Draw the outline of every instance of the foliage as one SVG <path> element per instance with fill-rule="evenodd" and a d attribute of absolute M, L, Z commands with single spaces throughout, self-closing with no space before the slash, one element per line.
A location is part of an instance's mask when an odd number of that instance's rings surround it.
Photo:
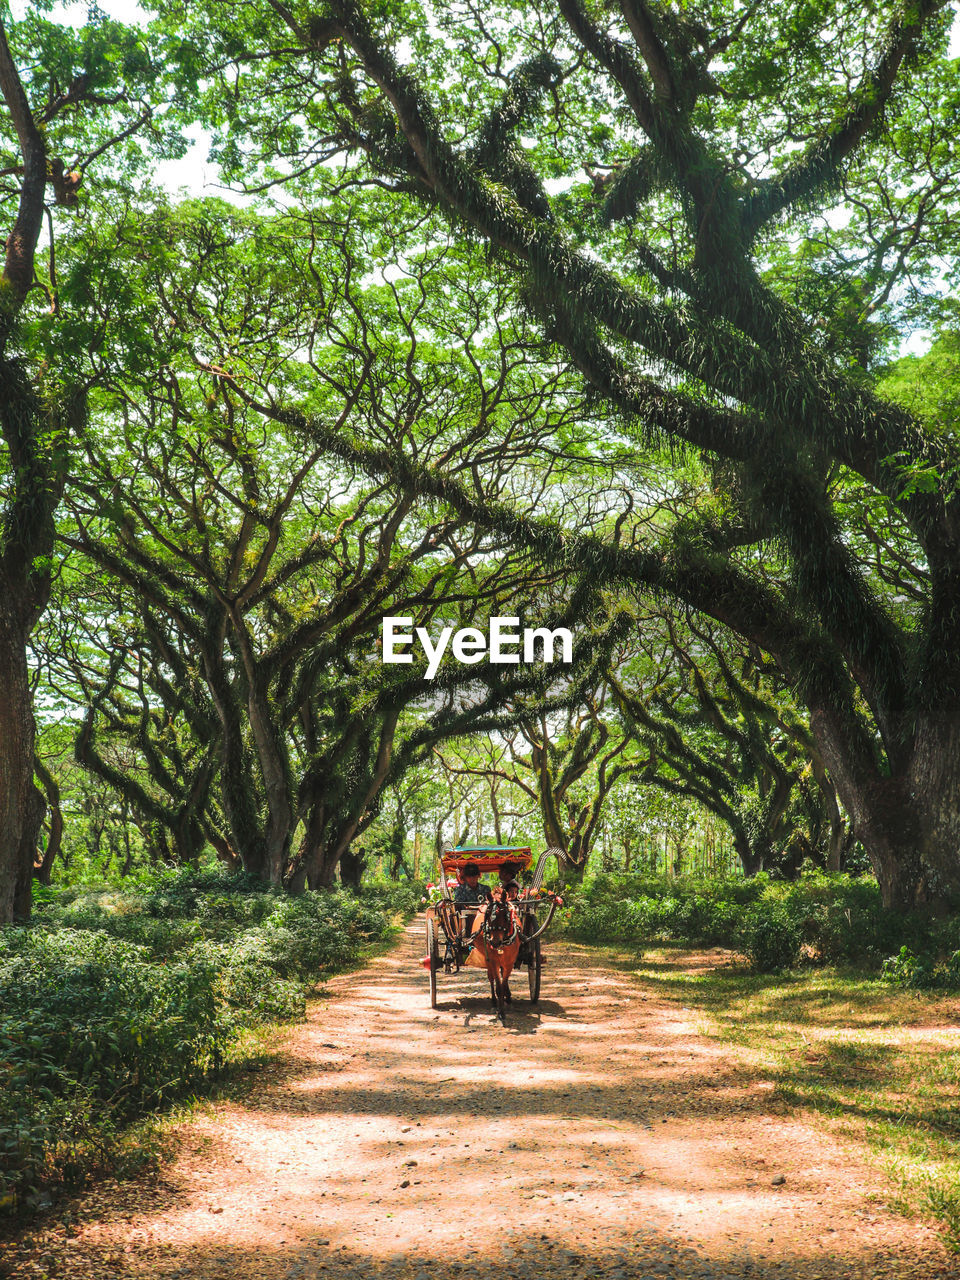
<path fill-rule="evenodd" d="M 958 258 L 954 145 L 958 77 L 949 52 L 949 11 L 935 0 L 844 9 L 843 21 L 824 27 L 822 8 L 791 0 L 774 11 L 722 1 L 692 19 L 685 6 L 594 6 L 575 0 L 537 4 L 370 5 L 329 0 L 311 20 L 284 6 L 218 4 L 200 17 L 180 0 L 164 6 L 159 31 L 184 30 L 207 72 L 200 105 L 226 176 L 248 190 L 286 181 L 316 207 L 349 184 L 392 194 L 395 218 L 418 208 L 426 238 L 451 231 L 466 255 L 450 268 L 459 283 L 509 281 L 532 322 L 528 349 L 561 353 L 604 418 L 567 505 L 544 513 L 479 469 L 469 477 L 332 429 L 307 401 L 270 410 L 278 421 L 298 419 L 311 442 L 536 553 L 545 563 L 635 592 L 669 597 L 733 630 L 769 661 L 807 711 L 816 748 L 880 880 L 886 904 L 903 907 L 960 894 L 960 864 L 947 795 L 956 792 L 960 712 L 957 439 L 873 391 L 894 327 L 925 314 L 945 319 Z M 490 247 L 486 262 L 465 252 L 478 243 Z"/>
<path fill-rule="evenodd" d="M 904 987 L 918 989 L 931 989 L 960 990 L 960 950 L 954 951 L 941 960 L 927 950 L 918 956 L 908 946 L 904 945 L 895 956 L 888 958 L 883 964 L 883 976 L 889 982 Z"/>
<path fill-rule="evenodd" d="M 188 955 L 173 963 L 157 964 L 144 946 L 83 929 L 39 927 L 6 932 L 0 945 L 0 988 L 2 992 L 0 1122 L 4 1143 L 0 1196 L 34 1192 L 48 1175 L 68 1180 L 78 1166 L 83 1146 L 108 1144 L 117 1124 L 195 1084 L 205 1071 L 219 1066 L 229 1031 L 216 997 L 216 972 L 209 959 Z"/>
<path fill-rule="evenodd" d="M 396 882 L 385 879 L 365 881 L 357 894 L 363 907 L 384 912 L 388 917 L 412 915 L 419 911 L 425 884 L 424 880 L 407 879 Z"/>
<path fill-rule="evenodd" d="M 903 944 L 946 953 L 957 950 L 957 922 L 950 918 L 932 922 L 923 913 L 897 913 L 884 907 L 875 880 L 807 870 L 795 884 L 772 880 L 765 872 L 748 879 L 737 877 L 688 877 L 672 880 L 657 876 L 607 874 L 588 880 L 571 902 L 565 927 L 577 938 L 596 943 L 624 944 L 638 949 L 667 940 L 726 947 L 746 953 L 760 971 L 793 965 L 802 955 L 809 964 L 860 964 L 877 971 L 884 957 Z"/>
<path fill-rule="evenodd" d="M 775 667 L 750 646 L 740 643 L 728 631 L 661 605 L 643 618 L 638 652 L 608 676 L 623 719 L 650 752 L 634 777 L 680 800 L 689 814 L 689 801 L 693 799 L 726 824 L 746 875 L 762 870 L 794 875 L 806 857 L 830 870 L 840 870 L 853 837 L 837 803 L 836 793 L 811 734 Z"/>
<path fill-rule="evenodd" d="M 494 0 L 434 8 L 327 0 L 315 23 L 282 6 L 219 0 L 202 13 L 173 0 L 145 33 L 109 22 L 94 5 L 85 28 L 61 28 L 36 15 L 6 25 L 25 80 L 4 59 L 5 92 L 24 91 L 47 129 L 51 163 L 32 205 L 53 185 L 48 263 L 21 263 L 24 370 L 45 370 L 37 409 L 73 379 L 84 391 L 69 438 L 78 451 L 53 557 L 53 484 L 34 566 L 56 567 L 55 609 L 36 643 L 45 686 L 83 712 L 76 755 L 120 805 L 88 793 L 95 853 L 195 862 L 206 844 L 275 885 L 325 885 L 394 787 L 394 823 L 370 834 L 397 874 L 414 801 L 399 792 L 441 739 L 523 723 L 530 749 L 510 778 L 536 784 L 548 837 L 585 866 L 607 786 L 642 746 L 642 776 L 677 801 L 695 798 L 729 826 L 745 867 L 795 871 L 805 855 L 837 868 L 855 827 L 891 905 L 960 892 L 946 807 L 957 750 L 956 345 L 945 283 L 957 260 L 949 154 L 957 102 L 944 17 L 935 1 L 848 14 L 830 42 L 801 0 L 766 18 L 721 0 L 695 22 L 664 5 L 648 16 L 550 0 L 519 12 Z M 620 613 L 661 615 L 674 643 L 633 670 L 617 651 L 620 719 L 600 713 L 561 728 L 544 714 L 577 699 L 545 678 L 505 693 L 503 671 L 459 672 L 446 660 L 436 684 L 375 662 L 379 616 L 409 610 L 419 623 L 479 621 L 506 606 L 583 621 L 590 665 Z M 251 200 L 91 199 L 83 221 L 67 213 L 95 180 L 123 195 L 148 158 L 183 151 L 176 120 L 209 128 L 224 177 L 246 188 Z M 938 343 L 924 361 L 882 367 L 897 324 L 922 313 L 939 316 Z M 8 219 L 27 185 L 28 129 L 13 110 L 5 129 Z M 799 923 L 807 946 L 843 950 L 844 925 Z M 25 827 L 13 896 L 21 894 L 34 840 Z M 36 819 L 27 760 L 18 791 Z M 942 237 L 942 271 L 922 260 Z M 24 681 L 18 721 L 30 727 Z M 76 175 L 55 161 L 80 156 Z"/>
<path fill-rule="evenodd" d="M 539 810 L 539 823 L 530 823 L 551 846 L 563 848 L 569 868 L 583 874 L 600 824 L 605 803 L 618 780 L 636 770 L 635 741 L 620 726 L 607 705 L 611 698 L 607 681 L 585 689 L 560 712 L 551 716 L 542 710 L 523 717 L 516 729 L 504 729 L 494 740 L 455 744 L 455 750 L 438 756 L 449 781 L 478 778 L 489 788 L 489 800 L 482 804 L 491 811 L 496 842 L 503 842 L 504 820 L 522 816 L 514 808 L 501 811 L 505 801 L 518 800 L 528 812 Z"/>
<path fill-rule="evenodd" d="M 74 1182 L 93 1161 L 108 1160 L 118 1141 L 120 1127 L 137 1115 L 193 1088 L 223 1065 L 243 1028 L 303 1017 L 307 991 L 323 975 L 354 964 L 366 948 L 391 936 L 396 918 L 412 910 L 416 886 L 377 886 L 356 896 L 341 892 L 313 893 L 294 898 L 266 890 L 255 879 L 215 869 L 160 875 L 142 889 L 74 888 L 40 894 L 32 927 L 8 927 L 0 936 L 0 1204 L 33 1203 L 44 1185 Z"/>
<path fill-rule="evenodd" d="M 530 436 L 575 437 L 577 403 L 562 372 L 513 359 L 523 325 L 505 322 L 492 337 L 480 330 L 480 300 L 468 291 L 455 304 L 425 286 L 431 272 L 444 270 L 448 250 L 423 251 L 398 224 L 391 287 L 367 279 L 367 266 L 382 246 L 371 208 L 335 203 L 319 214 L 242 211 L 221 201 L 165 202 L 84 231 L 83 248 L 98 268 L 93 289 L 99 308 L 122 326 L 122 341 L 106 353 L 90 337 L 92 394 L 84 473 L 68 485 L 56 608 L 40 640 L 52 680 L 82 714 L 76 757 L 121 795 L 160 857 L 191 862 L 205 842 L 273 884 L 331 884 L 337 861 L 375 817 L 385 789 L 422 761 L 438 739 L 502 722 L 507 697 L 552 698 L 539 669 L 480 670 L 448 661 L 428 680 L 421 660 L 385 666 L 376 660 L 383 616 L 407 616 L 436 629 L 446 621 L 478 625 L 509 608 L 533 620 L 549 607 L 562 619 L 576 594 L 567 583 L 549 599 L 550 573 L 504 538 L 465 530 L 453 512 L 436 519 L 395 486 L 368 479 L 309 444 L 294 420 L 276 421 L 275 384 L 345 430 L 463 469 L 499 467 L 508 448 L 514 465 L 502 468 L 504 485 L 524 488 L 540 482 L 524 475 Z M 127 269 L 113 271 L 119 244 Z"/>
<path fill-rule="evenodd" d="M 26 917 L 30 908 L 30 884 L 43 811 L 34 787 L 34 726 L 27 652 L 30 636 L 50 597 L 57 507 L 69 468 L 69 449 L 86 424 L 88 381 L 77 373 L 72 355 L 82 348 L 67 337 L 60 288 L 75 266 L 60 240 L 66 226 L 87 202 L 88 183 L 129 195 L 142 177 L 145 159 L 184 153 L 183 136 L 165 108 L 170 85 L 162 56 L 163 40 L 147 46 L 140 30 L 111 20 L 92 3 L 84 27 L 53 23 L 32 6 L 16 21 L 5 3 L 0 10 L 0 94 L 7 110 L 0 114 L 0 166 L 6 178 L 0 191 L 0 223 L 5 250 L 0 282 L 0 633 L 4 639 L 0 656 L 0 794 L 0 923 Z M 45 359 L 43 333 L 63 342 L 53 359 Z"/>
<path fill-rule="evenodd" d="M 781 908 L 767 909 L 760 906 L 748 916 L 742 931 L 744 949 L 755 971 L 762 973 L 772 973 L 793 967 L 800 957 L 801 945 L 801 936 L 796 924 L 787 911 Z"/>

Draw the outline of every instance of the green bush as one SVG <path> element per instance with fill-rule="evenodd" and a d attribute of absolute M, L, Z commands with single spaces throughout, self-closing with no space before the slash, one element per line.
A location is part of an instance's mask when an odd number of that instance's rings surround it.
<path fill-rule="evenodd" d="M 273 968 L 253 958 L 248 957 L 238 960 L 225 959 L 220 969 L 218 992 L 231 1012 L 231 1026 L 255 1026 L 269 1023 L 294 1021 L 304 1018 L 306 1011 L 306 993 L 303 983 L 279 977 Z"/>
<path fill-rule="evenodd" d="M 9 929 L 0 933 L 0 1115 L 0 1203 L 16 1192 L 29 1198 L 45 1180 L 68 1177 L 84 1147 L 105 1150 L 118 1124 L 196 1082 L 207 1070 L 220 1064 L 229 1029 L 215 998 L 213 969 L 202 964 L 155 965 L 145 947 L 86 931 Z"/>
<path fill-rule="evenodd" d="M 564 926 L 571 935 L 586 941 L 616 943 L 638 948 L 655 941 L 678 940 L 737 948 L 740 944 L 742 927 L 747 910 L 767 889 L 769 882 L 766 876 L 747 881 L 740 878 L 709 878 L 668 881 L 656 876 L 603 874 L 588 881 L 572 895 Z"/>
<path fill-rule="evenodd" d="M 784 908 L 763 904 L 754 908 L 743 931 L 743 948 L 756 972 L 771 973 L 793 967 L 800 958 L 802 942 L 800 932 L 795 922 Z"/>
<path fill-rule="evenodd" d="M 73 1181 L 92 1160 L 109 1158 L 121 1127 L 136 1116 L 191 1088 L 223 1062 L 242 1028 L 303 1017 L 308 990 L 324 976 L 358 962 L 367 947 L 391 937 L 398 918 L 418 906 L 421 885 L 377 886 L 357 896 L 340 890 L 290 897 L 216 867 L 164 874 L 138 890 L 91 887 L 39 893 L 32 926 L 0 929 L 0 1206 L 32 1203 L 43 1186 Z"/>
<path fill-rule="evenodd" d="M 777 922 L 765 930 L 770 939 L 755 942 L 759 952 L 771 951 L 773 965 L 786 966 L 798 962 L 854 966 L 877 971 L 885 958 L 906 946 L 911 954 L 922 957 L 916 981 L 929 969 L 932 982 L 945 986 L 953 969 L 960 970 L 960 962 L 952 959 L 960 950 L 960 916 L 934 921 L 922 913 L 899 913 L 884 908 L 874 879 L 811 870 L 789 883 L 761 874 L 754 877 L 691 877 L 675 880 L 648 874 L 600 874 L 569 894 L 564 926 L 573 937 L 589 942 L 617 944 L 638 950 L 657 941 L 675 941 L 698 945 L 723 946 L 750 955 L 757 921 L 773 912 Z M 782 953 L 792 958 L 777 962 L 774 935 L 782 936 Z M 793 935 L 799 936 L 799 953 L 794 948 Z"/>
<path fill-rule="evenodd" d="M 406 880 L 402 881 L 371 881 L 363 884 L 358 895 L 359 899 L 364 905 L 388 914 L 396 914 L 406 918 L 415 913 L 421 909 L 421 900 L 426 888 L 426 880 Z"/>
<path fill-rule="evenodd" d="M 586 894 L 575 896 L 566 919 L 566 930 L 570 936 L 587 941 L 625 944 L 640 947 L 649 938 L 651 921 L 649 900 L 644 899 L 622 902 L 605 900 L 593 901 Z"/>
<path fill-rule="evenodd" d="M 931 953 L 916 954 L 905 944 L 895 956 L 888 958 L 883 965 L 883 977 L 888 981 L 897 985 L 917 989 L 931 989 L 960 990 L 960 950 L 950 953 L 940 962 Z"/>

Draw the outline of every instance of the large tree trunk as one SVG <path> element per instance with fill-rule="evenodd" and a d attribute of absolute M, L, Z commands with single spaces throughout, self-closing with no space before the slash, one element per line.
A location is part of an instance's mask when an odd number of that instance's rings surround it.
<path fill-rule="evenodd" d="M 908 911 L 924 901 L 926 876 L 920 852 L 920 834 L 916 806 L 911 800 L 907 786 L 899 779 L 888 779 L 885 785 L 875 785 L 861 792 L 845 794 L 843 787 L 837 786 L 845 807 L 851 814 L 857 836 L 869 858 L 880 888 L 884 906 L 899 911 Z"/>
<path fill-rule="evenodd" d="M 42 407 L 19 366 L 0 358 L 0 423 L 16 478 L 0 527 L 0 924 L 29 917 L 33 869 L 45 807 L 44 799 L 34 783 L 35 726 L 26 653 L 30 634 L 50 594 L 50 560 L 54 533 L 53 514 L 63 485 L 63 457 L 54 451 L 48 455 L 38 443 L 39 427 L 46 419 Z"/>
<path fill-rule="evenodd" d="M 264 837 L 258 803 L 259 788 L 251 774 L 251 755 L 244 740 L 244 718 L 241 704 L 242 696 L 227 676 L 223 659 L 221 635 L 218 640 L 206 646 L 203 653 L 206 680 L 221 729 L 220 746 L 220 798 L 230 846 L 245 872 L 271 884 L 280 884 L 279 869 L 275 880 L 271 878 L 271 859 Z"/>
<path fill-rule="evenodd" d="M 315 887 L 313 882 L 323 864 L 324 839 L 327 822 L 327 808 L 320 802 L 309 809 L 304 819 L 303 835 L 291 868 L 287 873 L 284 880 L 284 886 L 292 895 L 301 893 L 308 887 Z M 335 873 L 335 864 L 330 873 L 329 883 L 332 884 Z"/>
<path fill-rule="evenodd" d="M 0 923 L 29 918 L 33 869 L 45 807 L 42 796 L 34 784 L 34 758 L 35 730 L 26 654 L 28 635 L 0 576 L 0 584 L 5 600 L 0 602 L 0 816 Z"/>
<path fill-rule="evenodd" d="M 920 906 L 945 906 L 960 898 L 960 723 L 950 714 L 941 719 L 925 718 L 917 724 L 908 763 L 899 776 L 887 777 L 857 773 L 825 734 L 821 739 L 823 756 L 841 802 L 851 818 L 853 830 L 869 858 L 880 887 L 884 906 L 902 912 Z"/>
<path fill-rule="evenodd" d="M 734 848 L 740 860 L 744 875 L 749 878 L 763 870 L 763 855 L 762 850 L 758 850 L 743 831 L 735 830 L 732 833 Z"/>
<path fill-rule="evenodd" d="M 329 857 L 318 860 L 314 869 L 308 877 L 308 887 L 312 890 L 328 889 L 334 887 L 336 875 L 336 869 L 339 862 L 339 854 L 335 857 Z"/>
<path fill-rule="evenodd" d="M 905 786 L 911 801 L 917 833 L 917 850 L 926 874 L 920 896 L 933 903 L 960 900 L 960 714 L 941 720 L 921 719 L 914 737 L 914 750 Z"/>
<path fill-rule="evenodd" d="M 291 782 L 282 734 L 273 722 L 267 694 L 261 687 L 251 654 L 249 661 L 248 677 L 250 692 L 247 701 L 247 711 L 267 808 L 267 820 L 262 836 L 263 855 L 265 863 L 266 878 L 271 885 L 280 887 L 288 861 L 296 821 Z M 245 645 L 243 650 L 246 657 L 249 646 Z"/>
<path fill-rule="evenodd" d="M 821 800 L 825 823 L 829 829 L 822 834 L 822 841 L 826 870 L 830 872 L 839 872 L 843 870 L 847 853 L 853 837 L 845 816 L 839 806 L 835 787 L 826 772 L 818 754 L 812 756 L 812 770 Z"/>
<path fill-rule="evenodd" d="M 302 892 L 304 888 L 315 890 L 331 888 L 335 884 L 337 869 L 343 859 L 346 872 L 343 876 L 343 883 L 359 886 L 359 878 L 367 859 L 360 849 L 355 856 L 349 850 L 369 823 L 362 817 L 343 817 L 331 823 L 329 808 L 320 802 L 309 810 L 304 821 L 304 832 L 292 870 L 285 879 L 285 887 L 292 893 Z"/>
<path fill-rule="evenodd" d="M 283 883 L 288 893 L 299 894 L 308 889 L 329 888 L 334 884 L 340 853 L 339 847 L 334 857 L 328 842 L 328 809 L 323 803 L 317 803 L 309 809 L 304 819 L 304 831 L 296 855 L 286 873 Z"/>
<path fill-rule="evenodd" d="M 308 887 L 312 890 L 331 888 L 335 882 L 337 868 L 341 860 L 360 830 L 360 821 L 348 821 L 338 830 L 328 834 L 326 839 L 316 844 L 307 863 L 308 871 L 307 879 Z"/>
<path fill-rule="evenodd" d="M 363 848 L 358 846 L 357 850 L 349 849 L 342 854 L 339 862 L 341 883 L 345 886 L 357 890 L 361 888 L 363 871 L 366 865 L 367 859 Z"/>

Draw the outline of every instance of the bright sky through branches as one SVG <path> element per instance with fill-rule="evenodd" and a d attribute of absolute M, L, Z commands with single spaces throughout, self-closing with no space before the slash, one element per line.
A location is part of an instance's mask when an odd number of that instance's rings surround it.
<path fill-rule="evenodd" d="M 199 126 L 194 126 L 186 132 L 191 145 L 183 159 L 163 161 L 156 166 L 155 175 L 159 185 L 172 193 L 184 191 L 191 196 L 215 193 L 225 199 L 240 203 L 243 197 L 220 184 L 217 166 L 207 160 L 211 139 L 210 134 Z M 136 0 L 97 0 L 97 7 L 108 16 L 124 23 L 135 24 L 148 22 L 150 16 Z M 50 16 L 55 20 L 79 27 L 87 23 L 89 10 L 88 0 L 78 0 L 72 3 L 54 5 Z M 902 346 L 902 354 L 920 352 L 926 349 L 931 337 L 928 330 L 916 330 L 907 337 Z M 949 46 L 949 56 L 960 59 L 960 12 L 955 18 Z M 10 8 L 14 19 L 22 19 L 32 6 L 27 0 L 10 0 Z M 569 183 L 569 178 L 547 181 L 548 191 L 553 184 L 560 190 Z"/>
<path fill-rule="evenodd" d="M 210 138 L 198 125 L 186 132 L 192 146 L 183 159 L 162 161 L 156 165 L 155 171 L 158 184 L 172 193 L 184 188 L 190 195 L 209 194 L 215 189 L 222 196 L 230 196 L 218 184 L 218 173 L 216 167 L 207 161 Z M 143 24 L 150 18 L 135 0 L 98 0 L 98 8 L 111 19 L 130 24 Z M 79 27 L 87 23 L 89 6 L 85 1 L 55 6 L 50 15 L 52 20 Z M 10 9 L 15 20 L 21 20 L 32 6 L 25 0 L 11 0 Z"/>

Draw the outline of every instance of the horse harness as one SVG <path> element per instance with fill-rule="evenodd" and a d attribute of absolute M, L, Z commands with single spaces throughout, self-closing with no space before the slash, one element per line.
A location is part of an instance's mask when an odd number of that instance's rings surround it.
<path fill-rule="evenodd" d="M 509 903 L 503 899 L 489 904 L 486 910 L 482 933 L 486 946 L 500 955 L 519 938 L 519 917 L 517 912 L 511 908 Z M 512 931 L 509 937 L 497 944 L 493 942 L 494 927 L 493 923 L 494 917 L 505 912 L 512 924 Z"/>

